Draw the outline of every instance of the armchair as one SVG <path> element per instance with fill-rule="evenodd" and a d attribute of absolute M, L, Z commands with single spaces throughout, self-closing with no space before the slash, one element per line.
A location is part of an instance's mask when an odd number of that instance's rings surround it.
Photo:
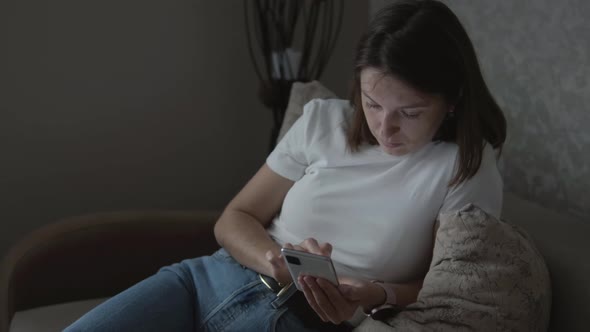
<path fill-rule="evenodd" d="M 143 211 L 105 213 L 69 218 L 47 226 L 32 233 L 13 248 L 5 258 L 0 271 L 0 331 L 9 331 L 10 322 L 15 312 L 21 312 L 33 308 L 68 302 L 109 297 L 123 290 L 154 273 L 161 267 L 187 258 L 210 254 L 218 247 L 213 234 L 213 225 L 220 213 L 213 211 Z M 75 311 L 72 315 L 65 314 L 60 317 L 52 317 L 56 331 L 77 319 Z M 29 318 L 27 324 L 37 324 Z M 42 328 L 51 329 L 50 325 Z"/>

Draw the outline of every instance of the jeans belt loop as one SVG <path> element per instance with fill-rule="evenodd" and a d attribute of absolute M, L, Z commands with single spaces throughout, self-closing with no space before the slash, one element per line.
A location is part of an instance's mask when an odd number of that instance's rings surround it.
<path fill-rule="evenodd" d="M 276 294 L 276 298 L 271 303 L 273 308 L 277 309 L 284 305 L 285 302 L 290 299 L 293 294 L 297 291 L 297 289 L 292 282 L 291 282 L 285 286 L 281 287 L 277 281 L 271 277 L 259 273 L 259 277 L 262 283 L 271 291 Z"/>
<path fill-rule="evenodd" d="M 272 307 L 276 309 L 282 307 L 285 303 L 287 301 L 297 292 L 297 289 L 293 283 L 291 282 L 280 290 L 277 294 L 277 296 L 275 300 L 271 302 Z"/>

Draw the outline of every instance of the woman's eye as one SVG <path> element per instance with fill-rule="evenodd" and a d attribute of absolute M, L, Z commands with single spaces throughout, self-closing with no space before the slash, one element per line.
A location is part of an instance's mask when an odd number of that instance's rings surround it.
<path fill-rule="evenodd" d="M 401 111 L 402 116 L 409 119 L 415 119 L 419 117 L 421 113 L 422 112 L 415 112 Z"/>
<path fill-rule="evenodd" d="M 381 107 L 379 105 L 371 103 L 366 102 L 365 104 L 367 108 L 371 109 L 375 109 L 376 110 L 381 109 Z"/>

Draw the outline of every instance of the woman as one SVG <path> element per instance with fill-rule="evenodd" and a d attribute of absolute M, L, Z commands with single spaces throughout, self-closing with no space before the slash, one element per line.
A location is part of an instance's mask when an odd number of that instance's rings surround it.
<path fill-rule="evenodd" d="M 167 267 L 98 307 L 73 324 L 68 330 L 175 331 L 346 331 L 358 323 L 359 312 L 373 313 L 385 305 L 405 306 L 415 301 L 430 261 L 438 214 L 459 209 L 468 203 L 475 203 L 492 215 L 500 216 L 502 196 L 502 181 L 497 169 L 494 149 L 501 150 L 506 134 L 505 119 L 484 83 L 471 42 L 456 16 L 442 3 L 430 0 L 397 2 L 381 11 L 375 18 L 359 44 L 355 58 L 354 81 L 350 102 L 338 100 L 313 101 L 306 105 L 304 114 L 289 131 L 257 173 L 228 205 L 215 226 L 215 236 L 223 248 L 211 256 L 192 259 Z M 281 247 L 293 248 L 332 257 L 340 280 L 340 286 L 310 276 L 298 277 L 304 292 L 296 291 L 280 252 Z"/>

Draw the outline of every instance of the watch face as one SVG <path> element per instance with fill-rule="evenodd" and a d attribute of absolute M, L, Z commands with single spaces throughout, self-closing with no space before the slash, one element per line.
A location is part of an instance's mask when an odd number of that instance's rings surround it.
<path fill-rule="evenodd" d="M 399 312 L 403 309 L 399 306 L 386 304 L 372 310 L 370 316 L 375 320 L 377 320 L 382 321 L 386 319 L 391 318 L 397 314 Z"/>

